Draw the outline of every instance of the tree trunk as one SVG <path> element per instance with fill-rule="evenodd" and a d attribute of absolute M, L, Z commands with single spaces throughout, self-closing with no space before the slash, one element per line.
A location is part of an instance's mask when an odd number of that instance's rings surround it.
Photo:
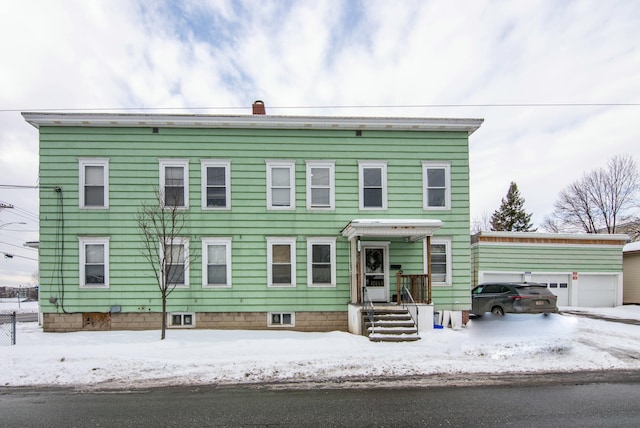
<path fill-rule="evenodd" d="M 164 292 L 162 295 L 162 323 L 161 336 L 161 340 L 164 340 L 166 335 L 167 320 L 166 311 L 166 295 Z"/>

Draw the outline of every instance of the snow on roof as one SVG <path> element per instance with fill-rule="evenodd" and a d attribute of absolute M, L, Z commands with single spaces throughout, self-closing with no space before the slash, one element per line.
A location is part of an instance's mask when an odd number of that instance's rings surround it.
<path fill-rule="evenodd" d="M 623 247 L 623 253 L 640 251 L 640 241 L 636 242 L 634 242 L 627 244 Z"/>

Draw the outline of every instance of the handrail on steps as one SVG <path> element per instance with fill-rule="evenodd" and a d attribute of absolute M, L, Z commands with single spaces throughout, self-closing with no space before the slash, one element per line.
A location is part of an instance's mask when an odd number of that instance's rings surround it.
<path fill-rule="evenodd" d="M 418 306 L 406 285 L 403 285 L 402 290 L 402 296 L 401 300 L 403 308 L 408 311 L 416 327 L 416 330 L 419 331 L 419 325 L 418 316 L 419 310 Z"/>
<path fill-rule="evenodd" d="M 362 292 L 363 300 L 363 309 L 367 314 L 370 324 L 371 334 L 375 334 L 375 317 L 374 306 L 365 286 L 363 286 L 363 294 Z"/>

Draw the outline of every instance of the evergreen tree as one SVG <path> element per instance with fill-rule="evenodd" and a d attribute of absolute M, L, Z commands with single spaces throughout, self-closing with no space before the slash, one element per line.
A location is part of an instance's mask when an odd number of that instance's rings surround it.
<path fill-rule="evenodd" d="M 500 208 L 494 212 L 491 218 L 491 227 L 493 231 L 535 232 L 538 229 L 532 229 L 532 225 L 531 220 L 532 214 L 527 214 L 524 208 L 525 199 L 521 197 L 517 186 L 515 182 L 511 182 L 507 195 L 502 200 Z"/>

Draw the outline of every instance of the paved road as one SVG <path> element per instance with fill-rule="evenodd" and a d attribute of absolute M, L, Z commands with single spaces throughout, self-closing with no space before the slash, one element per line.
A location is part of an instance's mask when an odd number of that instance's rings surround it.
<path fill-rule="evenodd" d="M 10 427 L 56 427 L 141 426 L 158 427 L 235 426 L 268 427 L 272 426 L 371 427 L 419 426 L 584 427 L 637 427 L 640 419 L 640 382 L 624 382 L 535 386 L 507 385 L 461 387 L 276 390 L 265 388 L 174 387 L 140 391 L 82 392 L 70 390 L 32 389 L 0 389 L 0 425 Z"/>

